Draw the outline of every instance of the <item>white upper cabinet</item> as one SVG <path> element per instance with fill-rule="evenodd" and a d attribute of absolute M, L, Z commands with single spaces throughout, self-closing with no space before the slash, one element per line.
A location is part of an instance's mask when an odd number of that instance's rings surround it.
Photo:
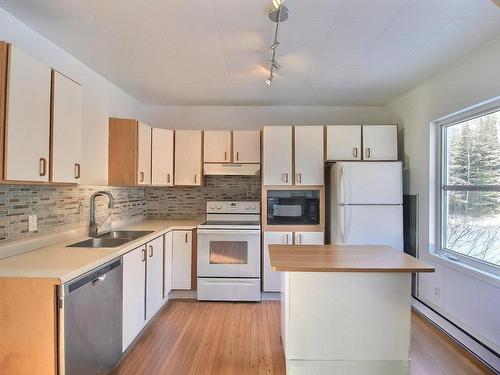
<path fill-rule="evenodd" d="M 5 155 L 5 164 L 4 179 L 9 180 L 43 182 L 49 181 L 49 157 L 50 117 L 51 83 L 51 69 L 15 47 L 10 45 L 7 92 Z"/>
<path fill-rule="evenodd" d="M 151 171 L 152 169 L 151 175 L 152 185 L 163 186 L 173 186 L 174 182 L 174 131 L 166 129 L 152 128 L 152 147 L 151 164 L 152 162 Z"/>
<path fill-rule="evenodd" d="M 146 247 L 147 253 L 146 284 L 146 320 L 148 321 L 153 317 L 163 304 L 163 290 L 164 250 L 164 238 L 161 236 L 147 243 Z"/>
<path fill-rule="evenodd" d="M 188 186 L 201 186 L 202 166 L 202 130 L 177 130 L 175 133 L 175 185 Z"/>
<path fill-rule="evenodd" d="M 51 133 L 52 137 L 52 154 L 51 181 L 55 182 L 70 183 L 76 183 L 79 181 L 81 172 L 82 134 L 82 90 L 81 85 L 73 81 L 60 73 L 53 71 L 53 76 L 52 127 Z"/>
<path fill-rule="evenodd" d="M 233 162 L 238 163 L 260 163 L 260 131 L 233 131 Z"/>
<path fill-rule="evenodd" d="M 138 127 L 138 185 L 151 185 L 151 127 L 139 122 Z"/>
<path fill-rule="evenodd" d="M 361 160 L 362 155 L 361 144 L 361 125 L 336 125 L 332 126 L 327 126 L 327 155 L 326 159 L 331 161 L 346 160 Z"/>
<path fill-rule="evenodd" d="M 292 126 L 266 126 L 263 130 L 263 185 L 292 185 Z"/>
<path fill-rule="evenodd" d="M 295 185 L 324 185 L 324 171 L 323 130 L 323 126 L 295 126 Z"/>
<path fill-rule="evenodd" d="M 397 135 L 398 130 L 396 125 L 371 125 L 369 126 L 363 125 L 363 160 L 375 160 L 379 161 L 390 160 L 398 160 Z"/>
<path fill-rule="evenodd" d="M 231 131 L 204 131 L 204 163 L 226 163 L 231 161 Z"/>

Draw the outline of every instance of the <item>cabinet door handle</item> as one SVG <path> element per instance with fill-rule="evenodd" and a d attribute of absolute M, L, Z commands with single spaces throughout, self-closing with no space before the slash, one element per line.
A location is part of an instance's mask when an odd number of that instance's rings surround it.
<path fill-rule="evenodd" d="M 79 163 L 75 163 L 75 179 L 79 179 L 80 177 L 81 167 Z"/>
<path fill-rule="evenodd" d="M 144 182 L 144 172 L 140 172 L 140 182 Z"/>
<path fill-rule="evenodd" d="M 297 237 L 297 239 L 299 244 L 302 244 L 302 234 L 298 234 Z"/>
<path fill-rule="evenodd" d="M 185 233 L 185 243 L 188 243 L 188 233 Z"/>
<path fill-rule="evenodd" d="M 298 184 L 299 183 L 302 183 L 302 177 L 301 173 L 297 173 L 296 175 Z"/>
<path fill-rule="evenodd" d="M 149 245 L 149 257 L 152 257 L 153 255 L 153 246 Z"/>
<path fill-rule="evenodd" d="M 358 156 L 358 148 L 353 148 L 353 156 L 357 158 Z"/>
<path fill-rule="evenodd" d="M 282 181 L 286 183 L 288 183 L 288 173 L 284 172 L 286 173 L 282 173 Z"/>
<path fill-rule="evenodd" d="M 236 152 L 236 160 L 239 161 L 239 152 Z"/>
<path fill-rule="evenodd" d="M 283 239 L 285 239 L 285 243 L 288 244 L 289 242 L 289 235 L 287 234 L 285 234 L 285 238 Z"/>
<path fill-rule="evenodd" d="M 194 177 L 194 183 L 197 183 L 197 174 L 195 174 Z"/>
<path fill-rule="evenodd" d="M 371 157 L 371 150 L 370 148 L 366 148 L 366 157 L 369 158 Z"/>
<path fill-rule="evenodd" d="M 227 161 L 227 151 L 225 151 L 224 154 L 224 161 Z"/>
<path fill-rule="evenodd" d="M 45 176 L 47 172 L 46 163 L 46 159 L 44 158 L 40 158 L 39 161 L 39 175 L 41 176 Z"/>
<path fill-rule="evenodd" d="M 171 179 L 170 174 L 169 172 L 167 175 L 167 183 L 170 183 Z"/>
<path fill-rule="evenodd" d="M 145 262 L 146 260 L 146 250 L 144 247 L 142 250 L 142 262 Z"/>

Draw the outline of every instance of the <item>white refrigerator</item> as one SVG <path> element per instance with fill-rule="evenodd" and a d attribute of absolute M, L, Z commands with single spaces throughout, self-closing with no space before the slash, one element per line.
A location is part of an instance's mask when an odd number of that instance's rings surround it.
<path fill-rule="evenodd" d="M 329 211 L 329 236 L 331 244 L 350 244 L 354 245 L 373 244 L 385 244 L 403 251 L 402 162 L 338 162 L 329 166 L 329 184 L 328 189 Z"/>

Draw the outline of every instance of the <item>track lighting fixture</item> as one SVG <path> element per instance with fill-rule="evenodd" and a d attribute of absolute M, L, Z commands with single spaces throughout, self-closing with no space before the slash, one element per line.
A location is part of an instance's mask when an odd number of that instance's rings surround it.
<path fill-rule="evenodd" d="M 269 71 L 270 73 L 269 77 L 266 79 L 265 83 L 270 86 L 274 77 L 274 70 L 280 70 L 281 66 L 276 60 L 276 55 L 278 46 L 279 47 L 280 43 L 278 39 L 278 34 L 280 22 L 285 21 L 288 17 L 288 11 L 287 7 L 283 6 L 284 0 L 271 0 L 274 8 L 269 11 L 269 18 L 271 21 L 276 23 L 274 35 L 273 44 L 269 48 L 271 52 L 270 67 Z"/>

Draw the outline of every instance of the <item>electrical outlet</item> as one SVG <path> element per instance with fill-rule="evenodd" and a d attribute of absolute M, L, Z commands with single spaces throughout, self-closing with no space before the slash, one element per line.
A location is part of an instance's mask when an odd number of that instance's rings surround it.
<path fill-rule="evenodd" d="M 28 220 L 28 228 L 29 232 L 32 232 L 37 231 L 37 215 L 29 215 Z"/>
<path fill-rule="evenodd" d="M 440 288 L 436 286 L 434 288 L 434 293 L 437 298 L 440 298 Z"/>

